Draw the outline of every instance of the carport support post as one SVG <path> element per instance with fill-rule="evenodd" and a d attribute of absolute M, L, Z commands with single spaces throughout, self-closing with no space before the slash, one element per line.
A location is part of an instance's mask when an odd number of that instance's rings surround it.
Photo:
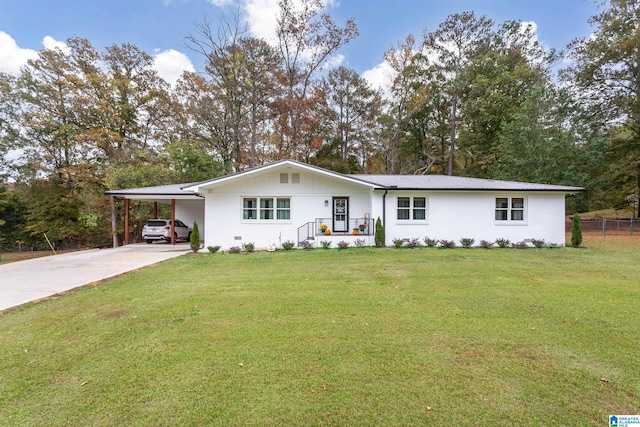
<path fill-rule="evenodd" d="M 130 208 L 130 199 L 126 198 L 125 197 L 124 203 L 125 201 L 124 213 L 125 217 L 124 222 L 124 243 L 125 245 L 129 244 L 129 230 Z"/>
<path fill-rule="evenodd" d="M 171 235 L 171 245 L 175 245 L 176 242 L 175 237 L 175 199 L 171 199 L 171 225 L 170 229 Z"/>
<path fill-rule="evenodd" d="M 157 219 L 158 217 L 158 202 L 154 201 L 153 204 L 153 218 Z"/>

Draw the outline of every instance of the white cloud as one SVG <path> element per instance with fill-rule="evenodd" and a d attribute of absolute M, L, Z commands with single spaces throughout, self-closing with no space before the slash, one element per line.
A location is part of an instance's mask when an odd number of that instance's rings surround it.
<path fill-rule="evenodd" d="M 328 58 L 326 62 L 324 64 L 324 68 L 326 69 L 330 69 L 338 67 L 342 65 L 345 61 L 345 56 L 341 54 L 338 54 Z"/>
<path fill-rule="evenodd" d="M 228 6 L 233 4 L 233 0 L 209 0 L 209 1 L 213 6 L 222 7 Z"/>
<path fill-rule="evenodd" d="M 272 44 L 277 40 L 276 35 L 278 4 L 278 0 L 245 0 L 243 6 L 246 15 L 246 19 L 250 30 L 253 36 L 257 38 L 261 38 Z"/>
<path fill-rule="evenodd" d="M 538 27 L 536 22 L 534 21 L 524 21 L 520 23 L 520 33 L 525 35 L 527 31 L 530 30 L 532 35 L 532 42 L 537 42 L 538 40 L 537 29 Z"/>
<path fill-rule="evenodd" d="M 39 55 L 36 50 L 25 48 L 20 48 L 12 37 L 7 33 L 0 31 L 0 70 L 10 74 L 18 74 L 22 66 L 26 65 L 29 59 L 34 59 Z M 56 40 L 52 37 L 47 35 L 42 39 L 42 44 L 45 49 L 59 49 L 65 53 L 69 53 L 69 49 L 66 43 Z"/>
<path fill-rule="evenodd" d="M 278 0 L 243 0 L 242 7 L 245 13 L 247 22 L 252 35 L 257 38 L 261 38 L 272 44 L 276 41 L 277 16 L 279 11 Z M 338 0 L 321 0 L 324 8 L 340 6 Z M 294 0 L 293 3 L 294 8 L 299 8 L 303 4 L 305 0 Z M 208 0 L 213 2 L 224 2 L 228 0 Z"/>
<path fill-rule="evenodd" d="M 250 33 L 254 37 L 263 39 L 274 47 L 278 42 L 276 33 L 277 27 L 277 20 L 279 11 L 278 0 L 243 0 L 242 5 L 246 22 L 249 28 Z M 342 65 L 345 61 L 345 55 L 338 54 L 327 59 L 323 66 L 324 69 L 330 69 Z M 322 0 L 322 4 L 324 8 L 339 6 L 339 0 Z M 306 0 L 292 0 L 294 10 L 301 8 Z M 302 58 L 309 59 L 310 52 L 302 52 Z"/>
<path fill-rule="evenodd" d="M 172 49 L 162 51 L 156 54 L 154 60 L 156 69 L 162 78 L 172 85 L 175 83 L 184 71 L 195 72 L 195 69 L 190 59 L 184 54 Z"/>
<path fill-rule="evenodd" d="M 49 36 L 45 36 L 42 41 L 42 43 L 45 49 L 53 50 L 56 49 L 60 49 L 63 53 L 67 54 L 71 53 L 69 48 L 65 42 L 55 40 L 53 37 Z"/>
<path fill-rule="evenodd" d="M 11 74 L 18 74 L 22 66 L 26 65 L 28 60 L 37 57 L 37 53 L 36 50 L 20 48 L 12 37 L 7 33 L 0 31 L 0 71 L 1 71 Z"/>
<path fill-rule="evenodd" d="M 362 73 L 362 77 L 375 89 L 380 89 L 384 95 L 388 97 L 392 83 L 392 77 L 394 72 L 390 65 L 385 61 Z"/>

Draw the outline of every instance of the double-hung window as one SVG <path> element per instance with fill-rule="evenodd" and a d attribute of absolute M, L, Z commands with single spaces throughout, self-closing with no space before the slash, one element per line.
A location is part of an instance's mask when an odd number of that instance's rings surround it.
<path fill-rule="evenodd" d="M 495 221 L 516 222 L 524 222 L 525 218 L 525 199 L 522 197 L 497 197 L 495 200 Z"/>
<path fill-rule="evenodd" d="M 397 202 L 397 220 L 410 220 L 410 213 L 411 197 L 398 197 Z"/>
<path fill-rule="evenodd" d="M 248 220 L 253 220 L 257 219 L 257 198 L 244 198 L 243 203 L 243 219 Z"/>
<path fill-rule="evenodd" d="M 276 211 L 276 220 L 290 220 L 290 198 L 277 198 Z"/>
<path fill-rule="evenodd" d="M 413 197 L 413 220 L 426 220 L 426 197 Z"/>
<path fill-rule="evenodd" d="M 273 208 L 274 210 L 273 198 L 260 198 L 260 220 L 269 220 L 274 219 Z"/>
<path fill-rule="evenodd" d="M 426 197 L 397 197 L 397 220 L 406 221 L 426 221 L 427 217 L 427 208 Z"/>
<path fill-rule="evenodd" d="M 290 220 L 291 217 L 290 198 L 278 197 L 245 197 L 243 200 L 243 220 Z"/>

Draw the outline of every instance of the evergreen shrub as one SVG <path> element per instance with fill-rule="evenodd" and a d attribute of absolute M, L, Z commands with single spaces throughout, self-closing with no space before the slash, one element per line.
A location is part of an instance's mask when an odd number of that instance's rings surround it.
<path fill-rule="evenodd" d="M 190 234 L 190 247 L 193 252 L 196 253 L 199 251 L 200 247 L 200 238 L 198 226 L 197 221 L 194 221 L 191 233 Z"/>
<path fill-rule="evenodd" d="M 295 247 L 295 243 L 293 241 L 289 241 L 289 240 L 282 243 L 282 247 L 285 251 L 289 251 L 293 249 Z"/>
<path fill-rule="evenodd" d="M 460 244 L 461 244 L 463 248 L 471 248 L 475 242 L 475 239 L 471 238 L 463 238 L 460 240 Z"/>
<path fill-rule="evenodd" d="M 377 247 L 384 247 L 386 238 L 385 237 L 385 229 L 383 225 L 382 224 L 380 217 L 378 217 L 376 221 L 375 228 L 375 234 L 374 239 L 376 248 Z"/>
<path fill-rule="evenodd" d="M 392 240 L 393 244 L 395 248 L 399 248 L 403 247 L 404 243 L 404 239 L 399 238 L 395 238 L 393 239 Z"/>
<path fill-rule="evenodd" d="M 573 215 L 573 219 L 571 233 L 571 243 L 574 248 L 578 248 L 582 244 L 582 240 L 583 240 L 581 227 L 580 218 L 577 213 Z"/>

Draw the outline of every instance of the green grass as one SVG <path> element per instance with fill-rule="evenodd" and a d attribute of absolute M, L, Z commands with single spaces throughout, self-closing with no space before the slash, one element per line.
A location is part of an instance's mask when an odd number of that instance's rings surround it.
<path fill-rule="evenodd" d="M 630 206 L 623 209 L 615 209 L 611 208 L 602 210 L 579 213 L 580 218 L 584 220 L 603 219 L 601 218 L 613 219 L 622 218 L 626 219 L 635 217 L 634 213 Z"/>
<path fill-rule="evenodd" d="M 636 414 L 640 405 L 640 293 L 638 283 L 639 240 L 587 240 L 587 249 L 375 249 L 323 250 L 244 254 L 191 254 L 53 299 L 11 310 L 0 317 L 0 425 L 30 426 L 109 425 L 189 426 L 212 425 L 264 426 L 269 425 L 605 425 L 609 414 Z"/>

